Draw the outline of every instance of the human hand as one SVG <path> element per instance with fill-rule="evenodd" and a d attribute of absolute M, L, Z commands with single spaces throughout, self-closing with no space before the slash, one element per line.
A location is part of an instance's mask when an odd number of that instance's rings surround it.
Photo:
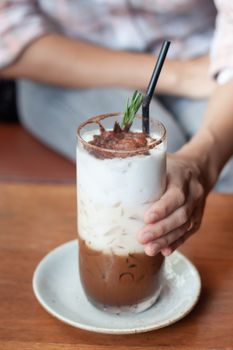
<path fill-rule="evenodd" d="M 167 188 L 161 199 L 154 203 L 146 212 L 144 216 L 145 225 L 138 234 L 138 239 L 140 243 L 144 245 L 145 253 L 150 256 L 153 256 L 160 252 L 165 256 L 170 254 L 188 238 L 198 230 L 200 226 L 204 210 L 207 193 L 204 189 L 204 179 L 199 168 L 195 162 L 176 154 L 169 154 L 167 162 Z"/>

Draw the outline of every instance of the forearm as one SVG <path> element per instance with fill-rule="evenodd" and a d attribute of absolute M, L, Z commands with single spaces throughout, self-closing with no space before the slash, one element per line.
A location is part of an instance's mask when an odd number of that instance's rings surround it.
<path fill-rule="evenodd" d="M 217 180 L 219 174 L 224 165 L 233 153 L 233 79 L 226 84 L 217 88 L 211 98 L 204 118 L 203 124 L 200 130 L 178 153 L 186 157 L 190 157 L 195 160 L 203 173 L 205 173 L 205 181 L 207 188 L 211 189 Z"/>
<path fill-rule="evenodd" d="M 25 78 L 60 86 L 77 88 L 109 86 L 119 86 L 132 88 L 145 89 L 147 85 L 155 63 L 155 58 L 151 55 L 132 53 L 131 52 L 117 51 L 70 39 L 61 35 L 49 34 L 37 40 L 27 48 L 16 62 L 1 72 L 0 75 L 11 78 Z M 161 77 L 158 88 L 160 92 L 172 90 L 172 86 L 176 86 L 174 71 L 171 66 L 174 63 L 168 63 L 167 67 Z"/>

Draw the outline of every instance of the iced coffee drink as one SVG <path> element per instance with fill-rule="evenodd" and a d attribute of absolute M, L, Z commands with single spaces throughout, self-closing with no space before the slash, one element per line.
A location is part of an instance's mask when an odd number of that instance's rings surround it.
<path fill-rule="evenodd" d="M 120 129 L 122 114 L 112 114 L 99 116 L 91 119 L 81 125 L 78 130 L 77 163 L 79 257 L 79 266 L 82 285 L 89 300 L 98 307 L 115 312 L 127 311 L 138 312 L 145 310 L 155 303 L 161 291 L 163 258 L 161 254 L 151 257 L 147 256 L 144 252 L 143 246 L 137 241 L 137 232 L 144 226 L 143 217 L 145 211 L 152 203 L 160 198 L 165 188 L 166 156 L 166 132 L 164 127 L 159 121 L 152 121 L 150 127 L 150 135 L 144 134 L 141 130 L 141 118 L 137 116 L 130 131 Z"/>

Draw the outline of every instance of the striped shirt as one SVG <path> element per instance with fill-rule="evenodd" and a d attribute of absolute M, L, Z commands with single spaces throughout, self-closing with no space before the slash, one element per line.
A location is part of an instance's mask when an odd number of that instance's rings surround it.
<path fill-rule="evenodd" d="M 169 54 L 170 58 L 185 59 L 196 57 L 205 54 L 211 49 L 211 74 L 215 74 L 233 71 L 233 1 L 225 0 L 215 0 L 218 11 L 215 30 L 216 9 L 213 0 L 173 0 L 167 1 L 159 0 L 22 0 L 0 0 L 0 69 L 14 62 L 28 45 L 34 40 L 50 32 L 62 33 L 70 37 L 114 49 L 153 53 L 157 54 L 163 40 L 167 38 L 173 42 Z"/>

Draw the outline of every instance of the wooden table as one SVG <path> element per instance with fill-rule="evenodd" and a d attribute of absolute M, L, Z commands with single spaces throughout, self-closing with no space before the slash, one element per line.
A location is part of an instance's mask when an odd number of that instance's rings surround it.
<path fill-rule="evenodd" d="M 112 349 L 127 350 L 132 349 L 193 349 L 233 349 L 233 200 L 233 196 L 211 194 L 209 198 L 203 225 L 198 234 L 186 243 L 182 250 L 194 263 L 200 271 L 203 285 L 200 300 L 193 311 L 182 320 L 173 325 L 163 329 L 143 334 L 121 336 L 117 335 L 106 335 L 91 333 L 73 328 L 60 322 L 48 314 L 38 303 L 33 294 L 31 283 L 33 271 L 42 257 L 53 248 L 76 237 L 76 219 L 75 186 L 68 185 L 0 184 L 0 338 L 0 350 L 17 350 L 39 349 L 48 350 L 78 350 L 83 349 L 87 350 Z"/>

